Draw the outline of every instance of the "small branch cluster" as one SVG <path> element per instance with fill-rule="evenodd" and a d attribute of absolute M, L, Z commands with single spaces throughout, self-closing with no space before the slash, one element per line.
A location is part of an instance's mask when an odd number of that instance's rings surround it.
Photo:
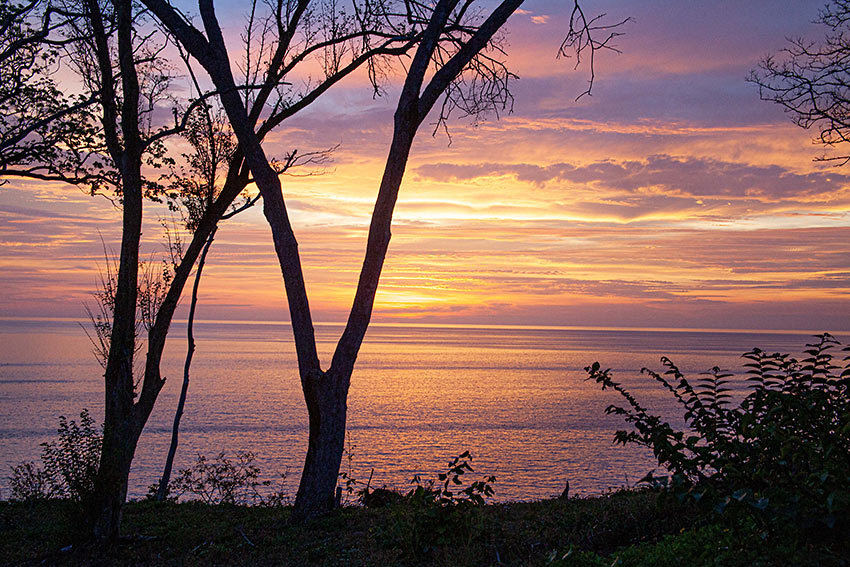
<path fill-rule="evenodd" d="M 576 101 L 586 95 L 591 95 L 595 74 L 595 56 L 598 51 L 608 50 L 620 54 L 620 50 L 612 43 L 615 39 L 624 34 L 619 29 L 633 19 L 629 17 L 612 24 L 601 23 L 606 14 L 604 14 L 588 19 L 578 1 L 575 0 L 570 16 L 568 32 L 558 51 L 558 57 L 570 57 L 572 52 L 576 59 L 575 69 L 579 67 L 585 55 L 588 59 L 588 67 L 590 76 L 587 89 L 576 98 Z"/>
<path fill-rule="evenodd" d="M 816 142 L 829 148 L 840 148 L 850 141 L 850 24 L 850 0 L 833 0 L 820 12 L 817 22 L 827 28 L 824 39 L 820 42 L 799 38 L 790 38 L 788 46 L 775 55 L 767 55 L 750 75 L 749 81 L 757 85 L 761 99 L 779 104 L 790 114 L 794 123 L 805 129 L 818 128 Z M 840 150 L 838 154 L 826 154 L 816 159 L 844 165 L 850 162 L 850 155 Z"/>

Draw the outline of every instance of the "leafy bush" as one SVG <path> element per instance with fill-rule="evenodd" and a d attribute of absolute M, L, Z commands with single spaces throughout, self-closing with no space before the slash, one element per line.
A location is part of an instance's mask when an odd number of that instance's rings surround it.
<path fill-rule="evenodd" d="M 418 475 L 413 478 L 412 482 L 415 486 L 407 495 L 407 499 L 413 501 L 434 502 L 444 507 L 448 507 L 468 505 L 485 505 L 485 497 L 490 497 L 495 493 L 491 485 L 496 481 L 495 476 L 490 475 L 481 480 L 472 482 L 469 486 L 459 489 L 463 484 L 462 476 L 467 472 L 475 472 L 471 465 L 472 457 L 470 451 L 465 451 L 448 462 L 446 472 L 437 474 L 438 485 L 434 480 L 423 483 Z M 459 490 L 449 490 L 456 488 Z"/>
<path fill-rule="evenodd" d="M 92 495 L 101 452 L 102 440 L 102 427 L 98 427 L 86 408 L 80 412 L 80 421 L 68 420 L 63 416 L 59 417 L 58 440 L 42 443 L 41 466 L 33 462 L 26 462 L 13 468 L 10 478 L 11 496 L 13 500 L 29 501 L 43 499 L 66 499 L 81 503 L 87 501 Z"/>
<path fill-rule="evenodd" d="M 844 357 L 844 368 L 836 365 L 832 351 L 841 344 L 829 334 L 822 334 L 805 351 L 807 357 L 799 361 L 786 354 L 769 354 L 757 348 L 743 355 L 748 395 L 735 407 L 731 402 L 731 374 L 715 367 L 703 377 L 690 382 L 669 359 L 663 358 L 664 374 L 642 369 L 672 394 L 683 409 L 687 430 L 679 430 L 647 410 L 597 362 L 585 369 L 592 380 L 616 391 L 628 402 L 626 406 L 609 405 L 605 413 L 622 416 L 634 429 L 615 433 L 616 443 L 635 443 L 651 448 L 659 464 L 670 473 L 665 476 L 647 475 L 642 481 L 673 490 L 679 496 L 711 504 L 718 513 L 731 508 L 743 510 L 762 521 L 790 520 L 804 528 L 822 524 L 831 529 L 847 522 L 850 505 L 850 355 Z"/>
<path fill-rule="evenodd" d="M 414 486 L 395 507 L 386 528 L 381 531 L 381 539 L 399 550 L 407 557 L 427 556 L 442 548 L 453 548 L 469 546 L 484 534 L 486 518 L 483 511 L 486 498 L 494 494 L 491 484 L 495 482 L 495 476 L 487 476 L 464 487 L 463 475 L 474 471 L 471 465 L 472 457 L 469 451 L 465 451 L 448 462 L 446 471 L 438 474 L 436 479 L 423 482 L 419 475 L 412 479 Z"/>
<path fill-rule="evenodd" d="M 228 458 L 225 452 L 220 452 L 214 459 L 209 460 L 203 455 L 198 455 L 196 463 L 192 466 L 181 470 L 179 474 L 169 485 L 169 493 L 176 496 L 189 495 L 208 504 L 264 505 L 269 506 L 281 505 L 287 502 L 285 491 L 285 473 L 281 473 L 281 480 L 278 486 L 268 494 L 264 495 L 265 489 L 271 486 L 271 480 L 260 480 L 260 469 L 254 463 L 255 457 L 252 452 L 237 452 L 234 459 Z M 157 490 L 158 484 L 151 486 L 153 494 Z"/>

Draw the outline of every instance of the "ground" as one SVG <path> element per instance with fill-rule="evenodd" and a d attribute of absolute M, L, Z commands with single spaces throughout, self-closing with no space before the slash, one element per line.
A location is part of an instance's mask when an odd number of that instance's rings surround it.
<path fill-rule="evenodd" d="M 130 502 L 125 509 L 122 540 L 109 551 L 73 543 L 74 506 L 66 502 L 0 502 L 0 564 L 23 565 L 342 565 L 358 566 L 425 565 L 479 566 L 492 565 L 552 566 L 667 565 L 846 565 L 850 552 L 850 537 L 827 537 L 820 541 L 805 540 L 794 533 L 771 534 L 746 518 L 723 518 L 677 502 L 675 498 L 647 491 L 623 491 L 598 497 L 446 508 L 402 501 L 382 508 L 346 507 L 326 517 L 299 525 L 290 525 L 288 507 L 213 506 L 194 502 L 178 503 Z"/>

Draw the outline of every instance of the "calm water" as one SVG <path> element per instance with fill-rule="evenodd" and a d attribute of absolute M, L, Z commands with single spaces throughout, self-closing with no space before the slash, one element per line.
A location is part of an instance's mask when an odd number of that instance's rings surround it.
<path fill-rule="evenodd" d="M 644 366 L 660 370 L 659 356 L 668 355 L 689 375 L 717 366 L 740 372 L 740 354 L 757 345 L 764 350 L 799 353 L 811 335 L 798 333 L 386 327 L 371 327 L 351 383 L 348 426 L 353 477 L 365 481 L 374 467 L 373 485 L 406 489 L 414 474 L 433 479 L 451 457 L 467 449 L 473 451 L 475 475 L 495 474 L 497 499 L 531 499 L 558 495 L 568 479 L 574 492 L 586 494 L 633 483 L 654 466 L 650 454 L 637 448 L 613 446 L 611 437 L 621 422 L 604 414 L 604 407 L 618 399 L 585 380 L 583 367 L 597 360 L 653 409 L 675 415 L 670 401 L 653 382 L 637 373 Z M 221 451 L 252 450 L 266 478 L 288 470 L 288 490 L 294 495 L 306 445 L 307 418 L 296 370 L 294 347 L 286 324 L 202 324 L 195 326 L 198 345 L 175 468 L 188 466 L 200 452 L 210 457 Z M 102 417 L 102 372 L 78 323 L 63 321 L 0 321 L 0 485 L 6 497 L 10 466 L 39 456 L 39 444 L 54 436 L 59 414 L 75 418 L 84 406 L 98 419 Z M 184 327 L 174 327 L 163 367 L 167 381 L 141 440 L 131 475 L 131 496 L 138 497 L 159 477 L 170 437 L 170 426 L 180 386 L 185 345 Z M 320 324 L 316 329 L 323 362 L 328 361 L 341 326 Z"/>

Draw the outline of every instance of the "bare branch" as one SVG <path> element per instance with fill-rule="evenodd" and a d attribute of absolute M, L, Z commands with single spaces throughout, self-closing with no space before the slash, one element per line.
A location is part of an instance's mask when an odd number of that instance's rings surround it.
<path fill-rule="evenodd" d="M 758 86 L 761 99 L 779 104 L 791 115 L 792 122 L 805 129 L 818 128 L 818 133 L 814 141 L 828 148 L 844 148 L 850 140 L 850 3 L 846 0 L 833 0 L 820 12 L 817 22 L 828 28 L 824 38 L 820 43 L 799 38 L 788 39 L 788 46 L 775 55 L 769 55 L 762 59 L 757 69 L 752 72 L 748 80 Z M 836 155 L 822 155 L 816 161 L 831 161 L 840 166 L 850 162 L 850 154 L 840 153 Z"/>
<path fill-rule="evenodd" d="M 581 64 L 582 58 L 586 53 L 590 61 L 588 65 L 590 76 L 587 89 L 576 98 L 576 101 L 586 95 L 590 97 L 595 77 L 595 56 L 598 51 L 607 50 L 620 53 L 619 49 L 614 46 L 612 42 L 624 33 L 615 31 L 633 20 L 630 16 L 613 24 L 602 24 L 601 21 L 607 14 L 602 14 L 588 20 L 578 0 L 574 0 L 574 4 L 571 13 L 568 32 L 557 53 L 558 57 L 570 57 L 570 51 L 576 58 L 576 70 Z M 602 39 L 597 38 L 601 32 Z"/>

